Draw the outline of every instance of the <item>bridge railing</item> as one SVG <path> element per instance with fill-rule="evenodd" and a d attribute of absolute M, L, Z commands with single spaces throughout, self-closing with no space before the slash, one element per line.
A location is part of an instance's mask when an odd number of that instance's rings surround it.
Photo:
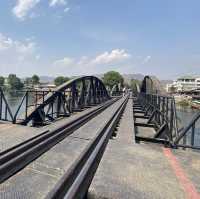
<path fill-rule="evenodd" d="M 149 117 L 147 124 L 152 123 L 154 124 L 156 129 L 156 133 L 155 138 L 162 138 L 166 139 L 172 143 L 173 143 L 174 138 L 175 140 L 179 135 L 177 118 L 175 102 L 173 97 L 161 95 L 152 94 L 140 93 L 138 97 L 138 99 L 143 106 L 144 115 Z"/>
<path fill-rule="evenodd" d="M 120 85 L 116 85 L 116 83 L 111 89 L 109 92 L 110 96 L 115 97 L 124 95 L 123 94 L 123 93 L 122 89 Z"/>
<path fill-rule="evenodd" d="M 1 87 L 0 90 L 0 120 L 7 121 L 13 121 L 13 116 L 9 105 L 8 104 L 3 91 Z"/>
<path fill-rule="evenodd" d="M 12 110 L 14 114 L 13 115 L 9 106 L 2 90 L 0 90 L 0 120 L 10 121 L 16 124 L 28 125 L 29 124 L 35 126 L 41 125 L 45 125 L 51 122 L 60 117 L 68 117 L 74 112 L 80 111 L 91 106 L 99 104 L 111 98 L 105 86 L 101 80 L 94 76 L 83 76 L 76 78 L 72 79 L 60 86 L 53 90 L 38 90 L 16 91 L 13 92 L 17 95 L 20 94 L 22 97 L 18 107 L 14 106 Z M 119 91 L 118 94 L 119 97 Z"/>
<path fill-rule="evenodd" d="M 48 106 L 48 110 L 46 110 L 46 106 L 43 111 L 45 111 L 45 117 L 50 119 L 53 120 L 57 117 L 62 116 L 68 116 L 75 111 L 77 111 L 85 107 L 87 105 L 80 101 L 80 99 L 81 95 L 79 90 L 78 89 L 73 97 L 73 93 L 71 89 L 69 89 L 62 92 L 60 91 L 55 91 L 47 90 L 49 91 L 39 90 L 31 90 L 25 91 L 24 96 L 23 96 L 16 112 L 14 116 L 14 123 L 21 120 L 26 120 L 28 116 L 28 111 L 31 109 L 35 109 L 40 106 L 44 104 L 46 99 L 48 95 L 53 95 L 54 97 L 51 102 Z M 85 92 L 85 95 L 87 95 L 87 92 Z M 87 103 L 88 107 L 90 103 Z"/>
<path fill-rule="evenodd" d="M 46 95 L 51 92 L 50 90 L 46 91 L 42 90 L 26 90 L 24 91 L 17 91 L 17 93 L 23 96 L 21 99 L 21 100 L 13 117 L 13 123 L 16 123 L 22 121 L 27 118 L 29 108 L 35 108 L 41 104 L 42 102 L 43 104 Z"/>
<path fill-rule="evenodd" d="M 69 116 L 72 112 L 80 111 L 85 108 L 89 106 L 95 105 L 103 102 L 109 99 L 110 97 L 102 81 L 97 78 L 93 76 L 85 76 L 77 78 L 71 80 L 52 91 L 36 91 L 34 90 L 26 91 L 16 112 L 14 116 L 13 122 L 22 124 L 27 125 L 30 121 L 34 125 L 44 125 L 51 121 L 52 121 L 59 117 L 65 117 Z"/>
<path fill-rule="evenodd" d="M 198 112 L 192 119 L 188 125 L 184 128 L 183 127 L 179 135 L 176 139 L 174 143 L 176 147 L 191 148 L 196 149 L 200 149 L 200 112 Z"/>

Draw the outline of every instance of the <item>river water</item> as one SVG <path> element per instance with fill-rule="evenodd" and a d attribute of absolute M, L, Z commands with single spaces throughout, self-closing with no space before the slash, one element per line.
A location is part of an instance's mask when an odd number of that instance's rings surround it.
<path fill-rule="evenodd" d="M 8 103 L 10 107 L 13 114 L 15 113 L 22 99 L 24 93 L 22 92 L 16 92 L 10 93 L 6 92 L 4 93 Z"/>
<path fill-rule="evenodd" d="M 22 91 L 17 91 L 13 92 L 4 92 L 5 97 L 8 104 L 11 110 L 13 116 L 14 116 L 20 104 L 25 93 L 25 90 L 24 92 Z M 20 109 L 19 110 L 17 119 L 24 119 L 25 113 L 25 99 Z M 29 105 L 33 104 L 33 100 L 34 98 L 29 95 Z M 5 113 L 5 109 L 3 108 L 3 116 Z M 8 114 L 8 120 L 11 120 L 11 118 Z M 3 102 L 3 106 L 4 108 L 5 106 L 5 105 Z"/>
<path fill-rule="evenodd" d="M 186 127 L 190 123 L 193 118 L 200 110 L 194 109 L 188 108 L 190 107 L 185 107 L 177 106 L 176 109 L 177 107 L 178 122 L 180 125 L 180 127 Z M 200 120 L 197 120 L 196 124 L 195 125 L 194 146 L 196 146 L 200 147 Z M 186 142 L 188 143 L 185 143 L 191 145 L 191 139 L 192 129 L 191 127 L 187 134 Z"/>
<path fill-rule="evenodd" d="M 183 126 L 186 126 L 191 121 L 194 116 L 199 110 L 195 109 L 190 109 L 192 108 L 186 107 L 176 106 L 178 118 L 179 118 Z"/>

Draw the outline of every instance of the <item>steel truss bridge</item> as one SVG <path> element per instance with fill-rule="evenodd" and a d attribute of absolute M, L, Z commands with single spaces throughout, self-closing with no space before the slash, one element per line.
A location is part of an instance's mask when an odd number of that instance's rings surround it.
<path fill-rule="evenodd" d="M 127 93 L 123 98 L 118 87 L 114 86 L 110 94 L 101 80 L 93 76 L 83 76 L 69 81 L 52 91 L 35 91 L 31 90 L 25 91 L 17 110 L 13 113 L 2 90 L 0 90 L 0 115 L 1 125 L 12 125 L 8 127 L 17 133 L 26 130 L 30 132 L 22 136 L 20 133 L 20 139 L 25 141 L 11 141 L 0 153 L 0 182 L 3 183 L 8 181 L 13 176 L 36 159 L 44 154 L 59 143 L 61 143 L 92 120 L 98 121 L 94 129 L 94 136 L 92 140 L 84 149 L 79 155 L 73 165 L 69 168 L 69 172 L 66 173 L 49 192 L 45 197 L 50 198 L 83 198 L 87 192 L 89 186 L 93 177 L 109 140 L 114 134 L 115 129 L 119 121 L 128 100 L 129 95 Z M 80 144 L 74 145 L 74 149 L 78 150 Z M 100 115 L 107 111 L 106 117 Z M 6 139 L 11 139 L 7 137 Z"/>
<path fill-rule="evenodd" d="M 26 125 L 30 123 L 34 126 L 40 125 L 44 125 L 50 121 L 53 121 L 60 117 L 69 117 L 73 112 L 77 112 L 89 107 L 99 104 L 104 102 L 110 98 L 109 94 L 101 80 L 93 76 L 85 76 L 71 80 L 52 91 L 48 90 L 48 91 L 39 90 L 41 91 L 34 90 L 30 90 L 26 91 L 15 113 L 12 113 L 3 93 L 2 89 L 0 98 L 3 103 L 0 104 L 1 111 L 5 108 L 5 111 L 2 111 L 0 119 L 3 120 L 9 120 L 15 123 Z"/>
<path fill-rule="evenodd" d="M 142 126 L 151 127 L 155 129 L 155 134 L 150 136 L 141 137 L 138 135 L 135 139 L 164 143 L 172 147 L 178 148 L 179 147 L 187 148 L 200 149 L 199 134 L 199 130 L 198 132 L 200 119 L 200 111 L 195 115 L 188 124 L 182 124 L 177 114 L 176 106 L 175 102 L 174 97 L 170 96 L 165 93 L 164 89 L 158 79 L 154 77 L 149 76 L 145 76 L 144 80 L 142 81 L 141 90 L 134 97 L 134 112 L 141 114 L 136 116 L 136 118 L 140 118 L 144 119 L 143 122 L 136 122 L 136 126 Z"/>
<path fill-rule="evenodd" d="M 196 127 L 200 117 L 199 112 L 186 127 L 182 127 L 178 118 L 174 98 L 166 95 L 158 79 L 147 75 L 142 82 L 141 86 L 135 85 L 134 92 L 130 92 L 122 93 L 120 89 L 115 85 L 109 93 L 101 80 L 93 76 L 83 76 L 69 81 L 52 91 L 26 91 L 16 111 L 13 113 L 6 99 L 2 90 L 0 90 L 0 119 L 3 125 L 11 125 L 9 133 L 6 129 L 5 134 L 1 133 L 0 138 L 8 141 L 0 152 L 0 184 L 8 183 L 0 193 L 0 197 L 11 193 L 12 188 L 13 175 L 17 186 L 23 181 L 24 191 L 29 189 L 29 181 L 36 176 L 26 169 L 29 166 L 35 169 L 41 160 L 56 167 L 62 167 L 60 171 L 62 175 L 53 179 L 52 185 L 46 186 L 40 185 L 32 194 L 35 198 L 39 197 L 51 199 L 56 198 L 82 199 L 86 197 L 89 188 L 108 143 L 110 139 L 116 137 L 116 133 L 125 108 L 131 99 L 133 104 L 130 111 L 134 113 L 133 118 L 129 118 L 134 124 L 135 139 L 138 143 L 142 141 L 162 144 L 168 147 L 177 148 L 189 148 L 200 149 L 200 147 L 196 141 L 198 138 L 198 133 Z M 18 135 L 17 139 L 11 139 L 12 136 Z M 48 166 L 48 171 L 52 176 L 51 170 Z M 62 163 L 59 159 L 64 159 Z M 63 164 L 66 160 L 67 164 Z"/>

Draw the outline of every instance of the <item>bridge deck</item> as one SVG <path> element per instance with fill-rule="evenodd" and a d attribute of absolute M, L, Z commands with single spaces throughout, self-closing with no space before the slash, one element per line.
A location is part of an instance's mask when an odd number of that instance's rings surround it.
<path fill-rule="evenodd" d="M 45 131 L 43 128 L 39 129 L 40 128 L 34 128 L 26 126 L 17 125 L 6 122 L 2 122 L 1 124 L 0 122 L 0 152 L 2 152 L 24 141 L 41 133 Z"/>
<path fill-rule="evenodd" d="M 146 143 L 138 144 L 134 143 L 134 133 L 132 109 L 132 103 L 129 101 L 122 119 L 117 133 L 117 137 L 109 142 L 108 146 L 89 190 L 89 199 L 104 198 L 126 199 L 133 198 L 157 199 L 164 198 L 168 199 L 177 198 L 177 199 L 184 198 L 200 198 L 200 177 L 198 174 L 200 171 L 200 162 L 199 153 L 190 151 L 176 150 L 165 148 L 161 145 Z M 145 131 L 148 131 L 147 126 Z"/>
<path fill-rule="evenodd" d="M 10 122 L 1 122 L 0 125 L 0 152 L 2 152 L 18 144 L 42 133 L 48 130 L 50 131 L 55 129 L 61 126 L 65 125 L 78 117 L 82 116 L 82 115 L 86 114 L 90 111 L 102 105 L 102 104 L 97 106 L 86 109 L 81 112 L 75 113 L 69 117 L 63 118 L 59 120 L 57 120 L 49 125 L 43 127 L 37 128 L 19 125 L 8 123 Z"/>
<path fill-rule="evenodd" d="M 199 153 L 188 150 L 173 150 L 166 148 L 161 145 L 141 142 L 140 144 L 134 143 L 134 129 L 132 105 L 132 100 L 129 100 L 119 126 L 116 138 L 111 139 L 89 190 L 88 199 L 105 198 L 119 199 L 138 198 L 159 198 L 178 198 L 200 198 L 200 176 L 198 175 L 200 171 L 200 162 Z M 16 174 L 0 185 L 0 198 L 44 198 L 48 192 L 52 189 L 61 177 L 69 168 L 97 134 L 98 129 L 105 123 L 109 115 L 111 115 L 117 104 L 117 102 L 69 136 L 41 156 Z M 1 148 L 2 150 L 20 142 L 47 129 L 52 129 L 64 124 L 68 120 L 72 119 L 68 118 L 57 122 L 51 126 L 38 129 L 13 125 L 9 127 L 7 123 L 3 123 L 0 132 L 0 143 L 6 145 Z M 145 136 L 151 135 L 152 128 L 145 127 Z M 136 122 L 146 122 L 146 120 L 137 118 Z M 76 116 L 84 113 L 82 112 L 71 117 L 78 117 Z M 139 128 L 137 127 L 137 134 Z"/>
<path fill-rule="evenodd" d="M 122 101 L 120 100 L 115 103 L 96 117 L 91 120 L 84 125 L 72 134 L 56 145 L 37 159 L 23 169 L 19 172 L 0 185 L 0 198 L 25 198 L 32 199 L 44 198 L 47 194 L 56 184 L 61 177 L 78 158 L 88 145 L 95 136 L 97 136 L 98 130 L 107 122 L 107 118 L 111 117 L 116 108 L 120 105 Z"/>

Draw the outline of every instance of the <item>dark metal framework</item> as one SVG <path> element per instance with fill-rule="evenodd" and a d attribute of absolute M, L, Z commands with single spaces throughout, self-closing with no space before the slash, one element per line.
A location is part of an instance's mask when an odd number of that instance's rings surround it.
<path fill-rule="evenodd" d="M 176 108 L 175 101 L 173 97 L 162 94 L 164 89 L 160 86 L 160 82 L 154 77 L 146 76 L 143 81 L 141 88 L 141 92 L 138 96 L 137 102 L 141 105 L 142 112 L 144 113 L 144 118 L 148 118 L 147 124 L 143 124 L 141 125 L 151 126 L 153 123 L 153 127 L 156 129 L 156 133 L 153 139 L 151 138 L 150 140 L 156 142 L 162 139 L 166 140 L 171 146 L 176 147 L 191 148 L 196 149 L 200 149 L 200 111 L 195 115 L 187 126 L 183 128 L 178 118 Z M 142 124 L 137 124 L 140 125 Z"/>
<path fill-rule="evenodd" d="M 123 92 L 121 88 L 120 85 L 114 85 L 111 90 L 110 93 L 111 96 L 120 96 L 124 93 Z"/>
<path fill-rule="evenodd" d="M 89 106 L 93 106 L 94 105 L 99 104 L 109 99 L 110 97 L 102 81 L 96 77 L 92 76 L 82 76 L 84 77 L 75 78 L 60 86 L 54 91 L 26 91 L 16 112 L 13 119 L 13 123 L 19 123 L 25 125 L 31 122 L 33 126 L 44 125 L 50 121 L 54 121 L 56 118 L 69 116 L 72 113 L 76 111 L 80 111 L 85 108 Z M 23 108 L 24 115 L 21 114 Z M 35 100 L 29 100 L 33 98 L 33 95 Z"/>
<path fill-rule="evenodd" d="M 181 131 L 179 137 L 176 138 L 174 142 L 175 146 L 180 147 L 187 148 L 200 149 L 200 112 L 198 112 L 192 119 L 188 125 L 184 128 Z"/>
<path fill-rule="evenodd" d="M 177 118 L 176 111 L 175 102 L 173 97 L 157 95 L 151 94 L 141 93 L 138 97 L 138 101 L 142 104 L 142 110 L 144 113 L 144 117 L 148 118 L 147 124 L 153 124 L 156 130 L 156 134 L 155 134 L 154 138 L 161 138 L 167 140 L 172 143 L 173 143 L 174 138 L 177 138 L 179 133 L 178 134 Z"/>
<path fill-rule="evenodd" d="M 164 90 L 160 82 L 156 77 L 152 76 L 145 76 L 142 82 L 141 88 L 141 92 L 143 93 L 154 94 L 165 94 Z"/>
<path fill-rule="evenodd" d="M 8 104 L 3 91 L 1 87 L 0 90 L 0 120 L 7 121 L 13 121 L 13 116 L 10 108 Z"/>
<path fill-rule="evenodd" d="M 76 130 L 86 123 L 99 114 L 111 105 L 117 101 L 116 97 L 115 99 L 108 100 L 108 101 L 98 106 L 92 108 L 85 113 L 65 122 L 66 123 L 56 127 L 52 130 L 45 130 L 39 134 L 28 139 L 0 153 L 0 183 L 1 183 L 17 172 L 42 154 L 44 153 L 61 141 L 70 135 Z"/>

